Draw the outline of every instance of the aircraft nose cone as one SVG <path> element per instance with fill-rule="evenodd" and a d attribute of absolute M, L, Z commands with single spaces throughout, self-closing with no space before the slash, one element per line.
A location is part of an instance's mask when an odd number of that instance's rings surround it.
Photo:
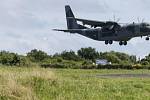
<path fill-rule="evenodd" d="M 149 33 L 150 33 L 150 26 L 146 26 L 146 29 L 143 30 Z"/>

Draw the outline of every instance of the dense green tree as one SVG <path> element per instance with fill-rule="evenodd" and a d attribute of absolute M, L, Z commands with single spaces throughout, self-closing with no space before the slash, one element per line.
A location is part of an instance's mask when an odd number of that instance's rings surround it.
<path fill-rule="evenodd" d="M 88 60 L 92 60 L 93 61 L 99 57 L 99 53 L 93 48 L 89 47 L 87 48 L 82 48 L 79 50 L 77 51 L 79 52 L 77 52 L 80 57 Z"/>
<path fill-rule="evenodd" d="M 131 62 L 135 63 L 134 64 L 138 61 L 137 60 L 136 56 L 133 55 L 131 56 L 130 57 Z"/>
<path fill-rule="evenodd" d="M 146 60 L 142 60 L 140 63 L 140 64 L 145 65 L 149 65 L 150 63 L 150 62 L 149 62 Z"/>
<path fill-rule="evenodd" d="M 111 52 L 106 52 L 104 53 L 100 53 L 100 54 L 99 58 L 102 59 L 106 59 L 110 62 L 119 64 L 121 61 L 116 55 L 113 51 L 113 53 Z"/>
<path fill-rule="evenodd" d="M 112 51 L 110 52 L 103 52 L 105 53 L 100 52 L 100 54 L 99 58 L 102 59 L 106 59 L 111 62 L 113 63 L 120 64 L 127 64 L 136 63 L 136 56 L 129 56 L 128 54 L 117 52 Z"/>
<path fill-rule="evenodd" d="M 27 52 L 27 56 L 31 61 L 36 62 L 40 62 L 49 57 L 47 54 L 48 53 L 44 53 L 46 52 L 40 50 L 34 49 L 35 50 L 31 50 L 28 54 Z"/>
<path fill-rule="evenodd" d="M 71 60 L 78 61 L 82 59 L 76 54 L 75 53 L 74 51 L 68 51 L 70 52 L 64 51 L 61 53 L 61 57 L 66 60 Z"/>
<path fill-rule="evenodd" d="M 26 66 L 37 63 L 40 64 L 46 63 L 47 64 L 55 64 L 53 63 L 61 64 L 59 63 L 63 64 L 66 63 L 71 62 L 70 60 L 75 63 L 79 66 L 83 63 L 81 62 L 85 62 L 89 61 L 91 65 L 97 59 L 106 59 L 114 64 L 120 64 L 127 65 L 139 63 L 143 65 L 149 65 L 150 63 L 150 54 L 143 59 L 138 61 L 137 63 L 136 58 L 136 56 L 131 55 L 131 56 L 127 54 L 118 52 L 110 51 L 112 52 L 98 52 L 93 48 L 89 47 L 87 48 L 81 48 L 81 49 L 77 51 L 77 55 L 74 51 L 63 51 L 62 53 L 58 53 L 52 56 L 52 57 L 48 55 L 48 54 L 43 51 L 35 49 L 30 51 L 31 52 L 27 53 L 27 56 L 22 56 L 15 53 L 11 53 L 6 51 L 1 51 L 0 54 L 0 64 L 9 65 L 14 66 L 12 65 L 19 66 Z"/>
<path fill-rule="evenodd" d="M 5 51 L 1 51 L 0 54 L 0 63 L 6 65 L 12 65 L 10 66 L 15 65 L 19 64 L 20 60 L 20 58 L 18 54 L 12 53 Z"/>
<path fill-rule="evenodd" d="M 149 55 L 145 57 L 145 59 L 146 61 L 150 62 L 150 53 Z"/>
<path fill-rule="evenodd" d="M 57 53 L 56 52 L 53 56 L 53 58 L 61 57 L 61 54 Z"/>
<path fill-rule="evenodd" d="M 139 61 L 140 64 L 145 65 L 149 65 L 150 63 L 150 53 L 148 56 L 144 56 L 146 57 L 140 60 Z"/>

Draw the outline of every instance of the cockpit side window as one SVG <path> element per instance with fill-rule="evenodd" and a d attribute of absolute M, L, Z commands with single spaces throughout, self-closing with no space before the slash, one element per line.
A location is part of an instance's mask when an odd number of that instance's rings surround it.
<path fill-rule="evenodd" d="M 150 24 L 146 23 L 142 23 L 141 26 L 143 27 L 150 26 Z"/>

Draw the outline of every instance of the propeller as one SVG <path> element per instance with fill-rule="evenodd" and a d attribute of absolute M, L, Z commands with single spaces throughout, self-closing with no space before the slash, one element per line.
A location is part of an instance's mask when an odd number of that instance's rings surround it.
<path fill-rule="evenodd" d="M 120 20 L 120 18 L 117 18 L 117 20 L 115 14 L 113 14 L 114 23 L 115 22 L 117 22 L 117 24 Z"/>
<path fill-rule="evenodd" d="M 137 19 L 138 23 L 143 23 L 145 20 L 145 18 L 141 19 L 138 17 Z"/>
<path fill-rule="evenodd" d="M 144 19 L 140 19 L 138 16 L 137 20 L 139 25 L 139 28 L 142 27 L 142 22 L 143 24 L 145 19 L 143 18 Z"/>
<path fill-rule="evenodd" d="M 112 22 L 109 18 L 108 26 L 110 22 L 111 23 L 113 24 L 109 27 L 110 30 L 115 29 L 113 30 L 118 30 L 116 29 L 120 27 L 118 26 L 120 26 L 118 22 L 120 21 L 120 18 L 117 18 L 117 20 L 115 14 L 113 14 L 113 20 Z"/>

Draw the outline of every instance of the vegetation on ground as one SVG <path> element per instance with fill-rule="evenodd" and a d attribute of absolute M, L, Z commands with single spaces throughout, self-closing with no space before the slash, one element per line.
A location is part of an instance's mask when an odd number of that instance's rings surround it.
<path fill-rule="evenodd" d="M 97 52 L 94 48 L 88 47 L 90 48 L 82 48 L 76 52 L 72 51 L 64 51 L 59 54 L 57 53 L 53 55 L 49 55 L 45 52 L 37 49 L 32 50 L 25 55 L 21 55 L 7 51 L 1 51 L 0 54 L 0 100 L 150 100 L 150 77 L 144 78 L 140 77 L 133 78 L 119 77 L 121 78 L 103 77 L 96 77 L 103 74 L 110 74 L 110 75 L 118 73 L 119 74 L 145 74 L 149 75 L 150 71 L 150 65 L 150 54 L 141 60 L 137 60 L 136 56 L 118 52 L 110 51 L 112 52 Z M 113 64 L 110 65 L 98 65 L 94 64 L 96 59 L 106 59 Z M 122 69 L 131 69 L 129 70 L 120 70 Z M 113 70 L 117 68 L 119 70 Z M 140 70 L 134 70 L 138 68 Z"/>
<path fill-rule="evenodd" d="M 23 68 L 15 67 L 0 66 L 0 100 L 150 100 L 150 78 L 122 78 L 96 77 L 96 76 L 104 74 L 149 74 L 150 72 L 149 70 L 93 70 L 71 69 L 50 69 L 48 68 L 46 69 L 38 67 Z"/>
<path fill-rule="evenodd" d="M 59 54 L 57 53 L 53 55 L 48 55 L 46 52 L 39 50 L 36 49 L 32 50 L 25 55 L 18 55 L 17 53 L 13 53 L 6 51 L 1 51 L 0 54 L 0 64 L 2 65 L 13 66 L 24 67 L 37 66 L 41 66 L 47 68 L 47 67 L 54 68 L 62 68 L 85 69 L 106 69 L 104 68 L 112 69 L 116 68 L 117 69 L 149 69 L 150 61 L 150 55 L 149 55 L 144 58 L 140 60 L 137 60 L 136 56 L 118 52 L 110 51 L 112 52 L 100 52 L 96 51 L 96 49 L 89 47 L 87 48 L 82 48 L 76 52 L 72 51 L 63 51 L 63 52 Z M 97 66 L 95 63 L 97 59 L 105 59 L 112 63 L 111 65 L 101 66 Z"/>
<path fill-rule="evenodd" d="M 12 68 L 5 66 L 0 66 L 0 100 L 40 100 L 35 91 L 36 87 L 36 83 L 41 82 L 41 85 L 45 84 L 44 83 L 44 81 L 51 82 L 52 82 L 56 80 L 56 78 L 53 72 L 49 70 L 38 68 L 18 68 L 16 67 Z M 39 86 L 37 88 L 43 89 Z"/>

